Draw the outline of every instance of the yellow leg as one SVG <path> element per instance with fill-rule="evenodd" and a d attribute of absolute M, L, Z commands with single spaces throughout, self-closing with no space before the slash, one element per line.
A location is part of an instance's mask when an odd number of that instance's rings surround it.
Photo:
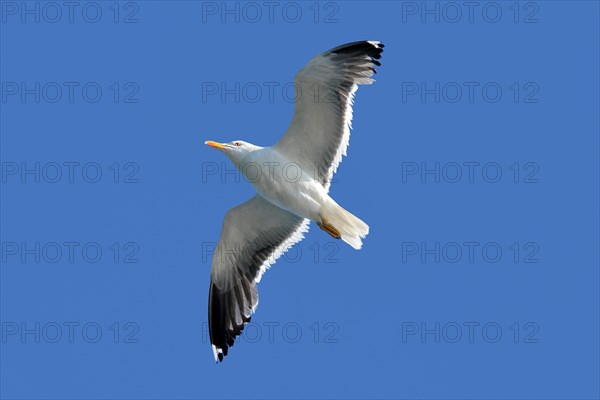
<path fill-rule="evenodd" d="M 326 221 L 326 219 L 321 216 L 322 223 L 317 223 L 320 228 L 336 239 L 340 239 L 341 235 L 339 231 L 334 227 Z"/>

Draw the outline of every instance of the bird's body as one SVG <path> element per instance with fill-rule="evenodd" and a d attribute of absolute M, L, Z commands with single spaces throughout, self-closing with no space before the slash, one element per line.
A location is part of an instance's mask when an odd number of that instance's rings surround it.
<path fill-rule="evenodd" d="M 238 167 L 248 182 L 252 184 L 258 193 L 273 204 L 297 215 L 314 221 L 321 222 L 319 215 L 322 207 L 329 198 L 326 190 L 314 177 L 314 173 L 303 170 L 299 164 L 281 154 L 275 149 L 271 147 L 266 147 L 249 153 L 243 158 Z"/>
<path fill-rule="evenodd" d="M 353 95 L 359 84 L 370 84 L 383 49 L 383 44 L 371 41 L 362 41 L 340 46 L 316 56 L 295 77 L 296 101 L 293 119 L 285 135 L 274 146 L 262 147 L 242 141 L 222 143 L 207 140 L 206 144 L 223 151 L 258 192 L 253 198 L 229 210 L 225 217 L 220 239 L 213 257 L 209 295 L 209 331 L 215 359 L 222 360 L 258 305 L 257 285 L 265 270 L 285 251 L 303 238 L 310 221 L 316 222 L 319 227 L 333 237 L 344 241 L 357 250 L 362 247 L 362 240 L 369 232 L 368 225 L 340 206 L 329 195 L 330 180 L 346 151 L 349 142 Z"/>

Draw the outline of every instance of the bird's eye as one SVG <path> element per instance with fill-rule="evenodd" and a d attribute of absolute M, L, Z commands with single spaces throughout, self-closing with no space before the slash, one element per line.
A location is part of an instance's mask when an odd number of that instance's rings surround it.
<path fill-rule="evenodd" d="M 239 142 L 234 142 L 234 145 L 237 146 L 241 146 L 241 143 Z"/>

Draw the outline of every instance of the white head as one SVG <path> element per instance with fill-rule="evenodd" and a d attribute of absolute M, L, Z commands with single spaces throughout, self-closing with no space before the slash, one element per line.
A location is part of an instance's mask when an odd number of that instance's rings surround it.
<path fill-rule="evenodd" d="M 227 143 L 220 143 L 212 141 L 206 141 L 205 144 L 222 151 L 224 153 L 231 159 L 234 164 L 240 163 L 245 156 L 249 153 L 263 148 L 247 142 L 239 140 L 237 140 Z"/>

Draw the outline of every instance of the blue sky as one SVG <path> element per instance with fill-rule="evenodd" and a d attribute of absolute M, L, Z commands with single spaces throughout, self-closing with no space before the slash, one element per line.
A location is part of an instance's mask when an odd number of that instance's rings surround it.
<path fill-rule="evenodd" d="M 597 2 L 482 2 L 470 6 L 459 2 L 173 2 L 147 1 L 64 4 L 2 1 L 0 19 L 1 292 L 0 389 L 3 398 L 443 398 L 595 398 L 599 397 L 598 112 L 599 31 Z M 287 129 L 293 110 L 292 77 L 313 55 L 341 44 L 363 39 L 383 41 L 386 46 L 376 83 L 357 91 L 351 144 L 330 191 L 336 201 L 368 223 L 372 231 L 358 252 L 313 227 L 304 240 L 271 268 L 259 283 L 260 303 L 252 323 L 221 365 L 214 364 L 207 333 L 207 302 L 211 253 L 227 210 L 253 196 L 253 188 L 237 176 L 225 156 L 204 145 L 204 141 L 242 139 L 261 145 L 272 145 Z"/>

